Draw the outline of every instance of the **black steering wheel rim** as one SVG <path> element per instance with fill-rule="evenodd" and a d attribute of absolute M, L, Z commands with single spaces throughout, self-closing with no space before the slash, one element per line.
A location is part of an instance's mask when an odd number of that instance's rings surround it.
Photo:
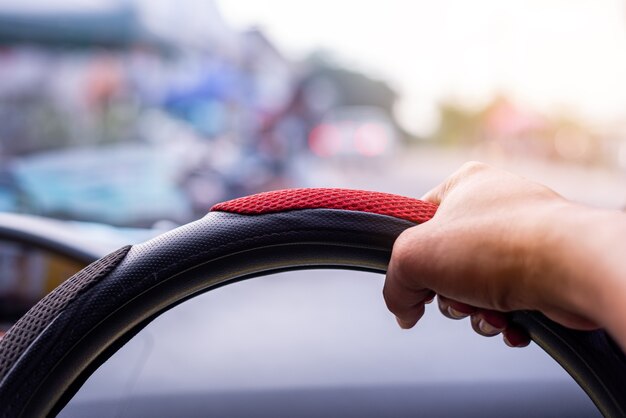
<path fill-rule="evenodd" d="M 417 224 L 409 220 L 380 213 L 320 207 L 256 214 L 248 214 L 213 211 L 203 218 L 142 244 L 122 248 L 87 267 L 38 304 L 10 330 L 0 344 L 0 417 L 47 415 L 58 413 L 92 372 L 135 334 L 161 313 L 202 292 L 236 281 L 286 270 L 313 268 L 343 268 L 384 273 L 396 238 L 404 230 Z M 623 354 L 603 332 L 577 332 L 561 327 L 539 314 L 532 312 L 516 312 L 512 319 L 528 330 L 535 341 L 559 362 L 585 390 L 605 416 L 624 416 L 626 409 L 626 364 Z"/>

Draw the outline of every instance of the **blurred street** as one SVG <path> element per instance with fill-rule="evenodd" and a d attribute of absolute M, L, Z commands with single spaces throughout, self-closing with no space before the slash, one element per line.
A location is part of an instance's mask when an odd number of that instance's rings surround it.
<path fill-rule="evenodd" d="M 569 199 L 599 207 L 621 209 L 626 208 L 626 174 L 606 167 L 593 167 L 564 163 L 548 163 L 544 161 L 522 158 L 495 156 L 488 153 L 470 150 L 451 150 L 429 147 L 422 147 L 403 151 L 389 161 L 372 163 L 362 162 L 358 164 L 319 164 L 314 167 L 316 174 L 310 185 L 316 187 L 341 187 L 388 192 L 418 198 L 426 192 L 440 183 L 464 163 L 473 160 L 482 161 L 512 172 L 548 186 Z"/>

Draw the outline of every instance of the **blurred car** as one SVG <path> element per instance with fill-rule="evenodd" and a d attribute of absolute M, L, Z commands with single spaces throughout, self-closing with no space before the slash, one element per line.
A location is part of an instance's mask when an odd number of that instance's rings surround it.
<path fill-rule="evenodd" d="M 21 193 L 17 182 L 11 172 L 5 169 L 0 169 L 0 211 L 17 211 L 20 207 L 20 197 Z"/>
<path fill-rule="evenodd" d="M 180 163 L 176 155 L 166 148 L 137 144 L 56 151 L 15 159 L 9 169 L 25 201 L 23 212 L 56 218 L 90 221 L 98 220 L 108 224 L 140 226 L 149 226 L 162 219 L 182 222 L 192 217 L 189 202 L 175 185 L 175 173 Z"/>
<path fill-rule="evenodd" d="M 340 159 L 371 159 L 388 157 L 392 156 L 398 145 L 398 138 L 393 122 L 383 109 L 374 107 L 365 107 L 351 106 L 332 109 L 323 117 L 322 121 L 309 132 L 308 145 L 313 154 L 323 158 Z"/>

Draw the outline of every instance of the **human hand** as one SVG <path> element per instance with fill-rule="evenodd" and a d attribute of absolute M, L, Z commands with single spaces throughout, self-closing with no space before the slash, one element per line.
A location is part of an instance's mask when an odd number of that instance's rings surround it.
<path fill-rule="evenodd" d="M 596 323 L 588 318 L 578 301 L 585 285 L 574 280 L 562 266 L 563 257 L 560 243 L 564 238 L 559 222 L 564 213 L 571 211 L 572 204 L 548 188 L 481 163 L 468 163 L 437 187 L 425 195 L 422 199 L 440 205 L 432 220 L 403 232 L 394 245 L 383 292 L 389 310 L 396 315 L 399 325 L 403 328 L 412 328 L 424 313 L 424 307 L 437 293 L 439 308 L 444 315 L 455 320 L 470 316 L 472 326 L 480 335 L 493 336 L 502 333 L 506 343 L 511 346 L 526 346 L 531 339 L 524 331 L 509 322 L 507 312 L 525 309 L 541 311 L 552 319 L 566 326 L 579 329 L 597 329 Z"/>

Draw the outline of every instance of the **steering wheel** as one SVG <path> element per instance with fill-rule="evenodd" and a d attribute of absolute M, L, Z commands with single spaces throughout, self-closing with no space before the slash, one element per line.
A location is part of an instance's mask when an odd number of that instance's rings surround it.
<path fill-rule="evenodd" d="M 288 270 L 318 268 L 333 268 L 385 272 L 395 239 L 405 229 L 427 221 L 435 214 L 437 207 L 430 203 L 391 194 L 338 189 L 294 189 L 258 194 L 218 204 L 204 217 L 139 245 L 123 247 L 93 263 L 69 279 L 39 302 L 11 328 L 0 342 L 0 418 L 57 414 L 91 374 L 127 341 L 161 313 L 202 292 L 236 281 Z M 584 332 L 564 328 L 536 312 L 520 311 L 512 313 L 512 320 L 528 331 L 534 341 L 566 369 L 591 398 L 605 416 L 626 416 L 626 356 L 604 331 Z"/>

